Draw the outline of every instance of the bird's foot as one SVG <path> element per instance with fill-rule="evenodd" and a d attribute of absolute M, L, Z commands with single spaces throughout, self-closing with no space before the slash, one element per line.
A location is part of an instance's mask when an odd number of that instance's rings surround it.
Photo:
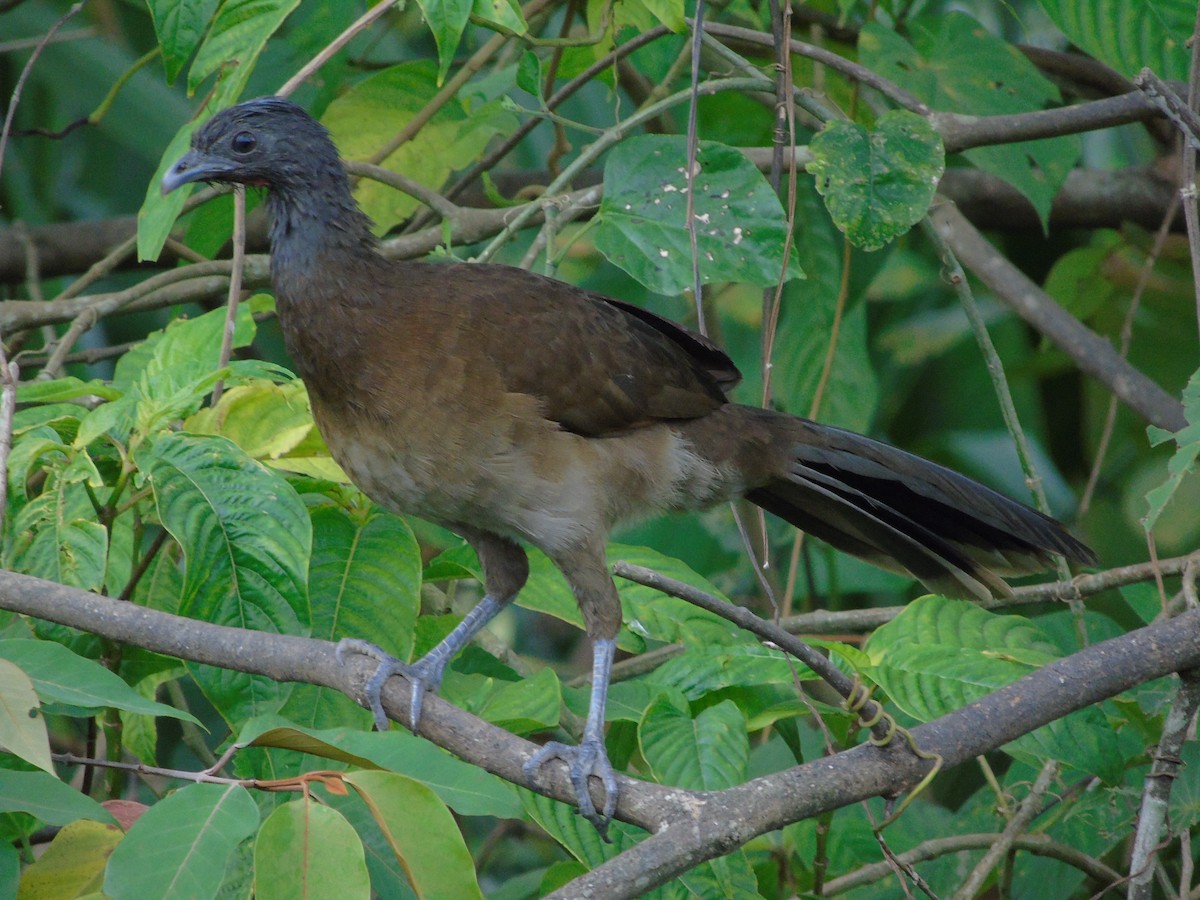
<path fill-rule="evenodd" d="M 339 641 L 335 652 L 339 663 L 344 665 L 346 655 L 350 653 L 365 655 L 378 662 L 378 666 L 364 688 L 364 696 L 373 715 L 376 729 L 384 732 L 390 727 L 388 718 L 382 706 L 381 694 L 383 685 L 392 675 L 401 674 L 413 685 L 410 710 L 411 728 L 414 734 L 418 732 L 423 699 L 427 692 L 436 691 L 440 685 L 444 664 L 426 657 L 411 666 L 390 655 L 377 646 L 364 640 L 347 638 Z"/>
<path fill-rule="evenodd" d="M 603 840 L 612 842 L 607 833 L 608 826 L 615 812 L 618 794 L 618 787 L 614 772 L 602 742 L 594 739 L 584 741 L 577 747 L 554 741 L 547 743 L 524 764 L 523 771 L 531 786 L 535 781 L 537 770 L 548 761 L 556 759 L 562 760 L 567 766 L 570 779 L 576 795 L 579 812 L 595 827 Z M 588 779 L 592 776 L 598 777 L 604 789 L 604 803 L 601 812 L 596 809 L 589 790 Z"/>

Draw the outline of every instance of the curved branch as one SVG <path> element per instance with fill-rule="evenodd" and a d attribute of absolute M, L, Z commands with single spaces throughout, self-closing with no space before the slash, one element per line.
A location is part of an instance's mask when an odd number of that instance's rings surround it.
<path fill-rule="evenodd" d="M 1103 885 L 1115 886 L 1123 880 L 1121 874 L 1104 863 L 1069 846 L 1056 842 L 1044 834 L 1018 835 L 1011 844 L 1014 848 L 1067 863 Z M 980 834 L 958 835 L 928 841 L 911 850 L 895 855 L 899 863 L 910 866 L 951 854 L 990 847 L 996 842 L 998 835 L 982 833 Z M 826 896 L 833 896 L 880 881 L 893 875 L 896 871 L 891 861 L 887 860 L 864 866 L 856 871 L 830 881 L 825 885 Z"/>

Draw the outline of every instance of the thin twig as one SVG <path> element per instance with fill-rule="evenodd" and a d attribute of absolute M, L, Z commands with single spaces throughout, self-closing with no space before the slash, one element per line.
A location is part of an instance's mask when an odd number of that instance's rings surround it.
<path fill-rule="evenodd" d="M 1044 834 L 1015 836 L 1012 846 L 1016 849 L 1064 862 L 1103 884 L 1111 886 L 1123 880 L 1121 874 L 1098 860 L 1085 854 L 1070 846 L 1056 842 Z M 930 840 L 913 849 L 897 854 L 897 859 L 911 865 L 959 853 L 991 846 L 997 839 L 996 834 L 981 833 L 957 835 Z M 868 865 L 828 882 L 825 896 L 832 897 L 875 883 L 887 877 L 892 871 L 885 861 Z"/>
<path fill-rule="evenodd" d="M 1096 334 L 1065 310 L 982 236 L 952 203 L 941 200 L 931 208 L 929 216 L 956 257 L 985 283 L 999 300 L 1012 309 L 1069 356 L 1081 370 L 1101 381 L 1135 411 L 1150 422 L 1174 433 L 1187 424 L 1180 401 L 1121 359 L 1110 343 Z"/>
<path fill-rule="evenodd" d="M 3 125 L 0 129 L 0 171 L 2 173 L 8 139 L 23 90 L 32 69 L 42 52 L 60 28 L 83 8 L 86 0 L 81 0 L 67 10 L 38 42 L 22 70 L 11 95 Z"/>
<path fill-rule="evenodd" d="M 846 700 L 852 702 L 860 699 L 861 688 L 822 654 L 779 627 L 762 619 L 743 607 L 739 607 L 685 583 L 662 575 L 648 568 L 619 561 L 613 565 L 613 572 L 618 576 L 656 589 L 684 600 L 730 621 L 795 657 L 817 674 Z M 876 701 L 868 699 L 855 708 L 865 723 L 883 714 L 882 709 Z M 869 726 L 877 741 L 886 742 L 892 737 L 892 728 L 882 719 Z"/>
<path fill-rule="evenodd" d="M 19 371 L 16 363 L 9 363 L 0 341 L 0 533 L 3 533 L 4 518 L 7 507 L 8 460 L 12 444 L 12 432 L 16 401 L 16 391 L 19 379 Z"/>
<path fill-rule="evenodd" d="M 970 900 L 978 894 L 990 873 L 1010 851 L 1017 839 L 1039 812 L 1041 800 L 1058 772 L 1057 760 L 1050 759 L 1044 763 L 1032 787 L 1004 829 L 954 894 L 952 900 Z"/>
<path fill-rule="evenodd" d="M 1155 236 L 1154 242 L 1140 270 L 1120 332 L 1119 356 L 1127 361 L 1132 339 L 1134 322 L 1143 295 L 1156 264 L 1160 258 L 1169 235 L 1180 201 L 1179 195 L 1175 194 Z M 1100 477 L 1110 441 L 1114 431 L 1119 399 L 1114 395 L 1110 395 L 1107 411 L 1090 473 L 1078 506 L 1077 516 L 1082 518 L 1089 508 Z"/>
<path fill-rule="evenodd" d="M 965 273 L 952 250 L 929 218 L 922 219 L 922 228 L 933 244 L 942 262 L 946 277 L 954 288 L 970 324 L 983 357 L 1005 425 L 1013 440 L 1029 491 L 1038 509 L 1046 515 L 1051 514 L 1040 474 L 1037 470 L 1032 451 L 1016 410 L 1002 362 L 990 337 L 986 323 L 976 303 Z M 1082 603 L 1076 599 L 1069 600 L 1081 646 L 1086 646 L 1088 639 Z M 1055 561 L 1060 580 L 1069 580 L 1071 572 L 1064 557 L 1058 556 Z"/>
<path fill-rule="evenodd" d="M 394 153 L 402 145 L 413 138 L 435 114 L 447 104 L 470 79 L 497 53 L 511 40 L 508 35 L 496 34 L 466 60 L 455 74 L 449 78 L 433 98 L 405 124 L 403 128 L 390 140 L 369 157 L 368 162 L 379 165 Z M 521 9 L 522 14 L 527 20 L 554 0 L 532 0 Z"/>
<path fill-rule="evenodd" d="M 686 138 L 686 168 L 685 182 L 688 186 L 685 209 L 685 226 L 688 234 L 691 262 L 693 298 L 696 312 L 697 327 L 700 333 L 707 335 L 703 298 L 703 286 L 698 246 L 697 225 L 695 214 L 695 178 L 699 174 L 698 159 L 698 115 L 701 53 L 703 32 L 704 0 L 697 0 L 694 19 L 691 23 L 691 65 L 689 86 L 690 90 Z"/>
<path fill-rule="evenodd" d="M 332 41 L 281 86 L 277 92 L 277 96 L 288 97 L 309 77 L 319 69 L 351 40 L 371 25 L 396 5 L 397 0 L 384 0 L 370 8 Z"/>
<path fill-rule="evenodd" d="M 246 217 L 245 185 L 235 184 L 233 192 L 234 205 L 233 248 L 231 267 L 231 273 L 221 345 L 217 368 L 221 369 L 228 365 L 231 355 L 241 291 L 245 258 Z M 222 379 L 215 383 L 212 393 L 212 405 L 216 407 L 222 395 L 224 385 Z"/>

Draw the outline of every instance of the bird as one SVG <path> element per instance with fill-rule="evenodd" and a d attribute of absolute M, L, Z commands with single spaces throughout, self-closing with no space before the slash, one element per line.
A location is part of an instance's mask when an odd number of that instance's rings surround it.
<path fill-rule="evenodd" d="M 592 649 L 592 693 L 580 743 L 549 742 L 526 760 L 523 773 L 533 787 L 551 759 L 565 762 L 579 811 L 604 835 L 617 807 L 618 787 L 604 744 L 605 707 L 622 608 L 605 556 L 607 536 L 617 524 L 667 511 L 700 509 L 741 497 L 839 549 L 881 567 L 909 574 L 937 594 L 982 599 L 1011 593 L 1002 576 L 1048 569 L 1058 556 L 1089 566 L 1097 557 L 1059 522 L 941 465 L 850 431 L 727 399 L 741 373 L 711 339 L 630 303 L 525 270 L 501 265 L 385 258 L 327 129 L 292 101 L 270 95 L 225 108 L 194 131 L 189 148 L 161 178 L 163 194 L 194 182 L 264 187 L 270 218 L 271 280 L 285 346 L 310 395 L 313 415 L 333 457 L 364 493 L 385 509 L 431 521 L 456 532 L 476 551 L 483 574 L 483 598 L 440 644 L 412 664 L 395 659 L 362 638 L 344 638 L 337 657 L 363 652 L 378 663 L 362 694 L 380 730 L 391 727 L 379 697 L 386 680 L 399 672 L 412 683 L 410 724 L 418 730 L 424 694 L 437 690 L 448 662 L 519 593 L 529 573 L 526 547 L 537 547 L 561 570 L 580 608 Z M 598 809 L 588 788 L 594 776 L 603 792 Z"/>

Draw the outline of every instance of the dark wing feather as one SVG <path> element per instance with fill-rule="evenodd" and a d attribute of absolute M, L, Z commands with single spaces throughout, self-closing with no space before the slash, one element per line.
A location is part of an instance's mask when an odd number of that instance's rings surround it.
<path fill-rule="evenodd" d="M 724 389 L 737 383 L 741 376 L 731 360 L 711 341 L 650 312 L 519 269 L 495 265 L 459 265 L 452 281 L 457 299 L 472 306 L 471 316 L 493 321 L 479 322 L 480 351 L 489 355 L 503 375 L 507 390 L 537 397 L 545 416 L 565 429 L 588 437 L 621 433 L 656 421 L 696 419 L 727 403 Z"/>

